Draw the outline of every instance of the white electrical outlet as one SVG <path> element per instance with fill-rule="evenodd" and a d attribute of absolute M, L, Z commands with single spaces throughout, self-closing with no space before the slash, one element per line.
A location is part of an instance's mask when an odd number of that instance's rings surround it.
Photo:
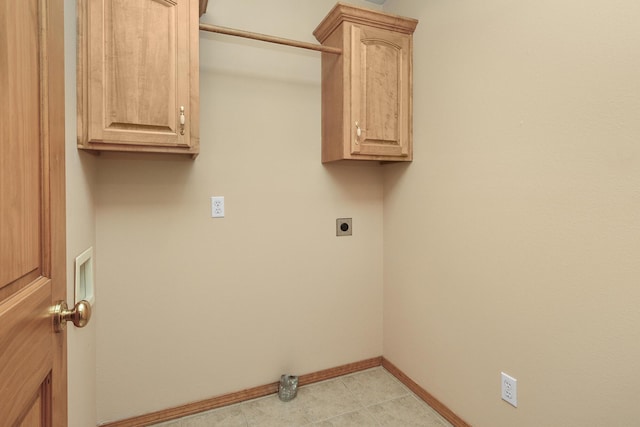
<path fill-rule="evenodd" d="M 514 378 L 503 372 L 501 372 L 501 389 L 502 399 L 504 400 L 513 406 L 517 408 L 517 380 Z"/>
<path fill-rule="evenodd" d="M 223 196 L 213 196 L 215 197 L 211 197 L 211 214 L 212 218 L 224 218 L 225 213 L 224 198 Z"/>

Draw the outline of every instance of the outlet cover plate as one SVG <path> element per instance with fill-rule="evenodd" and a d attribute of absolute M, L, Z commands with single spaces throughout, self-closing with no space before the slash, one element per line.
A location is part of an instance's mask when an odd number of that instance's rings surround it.
<path fill-rule="evenodd" d="M 225 209 L 224 196 L 212 196 L 211 199 L 211 218 L 224 218 L 225 214 Z"/>
<path fill-rule="evenodd" d="M 514 378 L 503 372 L 501 372 L 501 391 L 502 399 L 513 406 L 517 408 L 517 379 Z"/>
<path fill-rule="evenodd" d="M 352 218 L 338 218 L 336 221 L 336 236 L 351 236 L 352 234 Z"/>

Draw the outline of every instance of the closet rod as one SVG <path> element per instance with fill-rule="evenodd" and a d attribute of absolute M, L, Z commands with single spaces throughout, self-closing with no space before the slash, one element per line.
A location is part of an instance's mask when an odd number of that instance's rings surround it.
<path fill-rule="evenodd" d="M 285 45 L 339 55 L 342 54 L 342 49 L 310 43 L 293 40 L 256 33 L 207 24 L 200 23 L 199 28 L 201 30 L 216 33 L 247 38 L 262 41 Z"/>

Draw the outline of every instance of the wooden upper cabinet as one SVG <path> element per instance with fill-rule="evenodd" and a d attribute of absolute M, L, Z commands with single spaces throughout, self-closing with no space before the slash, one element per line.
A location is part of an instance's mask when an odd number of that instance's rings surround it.
<path fill-rule="evenodd" d="M 199 83 L 198 78 L 199 0 L 78 0 L 79 21 L 78 78 L 78 148 L 94 150 L 181 153 L 196 156 L 199 149 Z"/>
<path fill-rule="evenodd" d="M 314 31 L 315 38 L 324 45 L 342 49 L 342 55 L 322 53 L 322 162 L 328 162 L 346 159 L 388 161 L 412 161 L 412 36 L 419 21 L 338 3 Z"/>

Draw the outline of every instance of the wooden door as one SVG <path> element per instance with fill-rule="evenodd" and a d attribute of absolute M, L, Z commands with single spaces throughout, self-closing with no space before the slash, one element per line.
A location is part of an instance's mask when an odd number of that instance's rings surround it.
<path fill-rule="evenodd" d="M 409 157 L 411 152 L 411 44 L 409 35 L 381 29 L 364 26 L 352 25 L 351 30 L 352 53 L 351 60 L 352 76 L 351 113 L 352 123 L 351 154 L 399 157 Z"/>
<path fill-rule="evenodd" d="M 54 333 L 51 311 L 55 301 L 65 299 L 64 110 L 63 0 L 0 0 L 0 426 L 65 426 L 67 422 L 66 335 Z"/>
<path fill-rule="evenodd" d="M 82 6 L 81 14 L 86 14 L 88 92 L 88 140 L 106 149 L 121 146 L 156 146 L 189 148 L 191 144 L 190 123 L 191 115 L 195 113 L 190 106 L 190 25 L 191 14 L 197 21 L 197 5 L 191 1 L 153 0 L 86 0 Z M 184 126 L 180 123 L 184 116 Z"/>

